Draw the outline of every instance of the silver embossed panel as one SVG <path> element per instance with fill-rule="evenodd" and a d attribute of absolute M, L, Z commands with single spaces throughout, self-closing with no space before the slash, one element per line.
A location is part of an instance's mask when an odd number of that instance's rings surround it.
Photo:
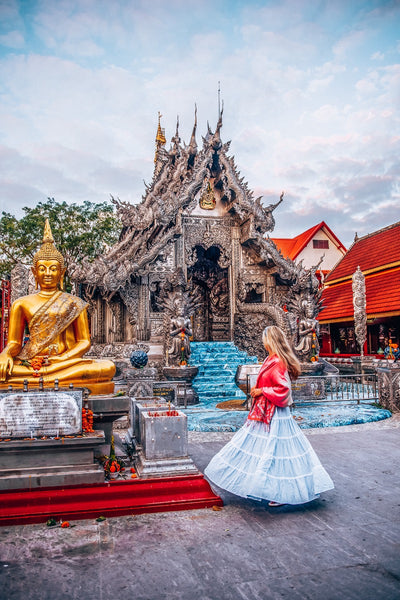
<path fill-rule="evenodd" d="M 47 436 L 72 435 L 81 432 L 82 392 L 58 391 L 46 391 L 42 392 L 17 392 L 0 394 L 0 438 L 17 438 Z"/>

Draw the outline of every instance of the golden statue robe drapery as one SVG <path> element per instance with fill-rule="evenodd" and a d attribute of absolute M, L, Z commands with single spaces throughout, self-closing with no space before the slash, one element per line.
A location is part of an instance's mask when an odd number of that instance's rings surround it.
<path fill-rule="evenodd" d="M 29 360 L 35 356 L 42 354 L 46 354 L 50 355 L 58 353 L 57 348 L 51 349 L 52 343 L 81 313 L 86 308 L 88 304 L 78 297 L 72 295 L 64 292 L 58 291 L 35 312 L 28 325 L 29 329 L 29 340 L 22 349 L 17 358 L 21 360 Z"/>

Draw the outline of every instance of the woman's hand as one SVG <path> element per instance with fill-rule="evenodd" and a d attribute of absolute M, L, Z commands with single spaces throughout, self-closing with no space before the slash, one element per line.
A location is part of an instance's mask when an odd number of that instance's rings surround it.
<path fill-rule="evenodd" d="M 260 388 L 256 388 L 256 386 L 254 386 L 251 388 L 250 395 L 254 398 L 262 394 L 262 389 Z"/>

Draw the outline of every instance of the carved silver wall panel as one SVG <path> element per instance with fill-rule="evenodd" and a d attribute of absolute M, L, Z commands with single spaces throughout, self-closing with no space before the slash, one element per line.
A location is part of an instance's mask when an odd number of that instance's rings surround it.
<path fill-rule="evenodd" d="M 225 268 L 229 266 L 232 260 L 231 227 L 221 218 L 217 219 L 213 219 L 206 217 L 202 218 L 186 217 L 183 221 L 185 228 L 185 250 L 188 257 L 188 264 L 191 265 L 196 261 L 195 246 L 201 246 L 206 250 L 213 246 L 217 246 L 221 251 L 221 255 L 219 261 L 220 268 Z"/>
<path fill-rule="evenodd" d="M 30 269 L 21 263 L 19 263 L 11 270 L 11 303 L 23 296 L 28 295 L 29 291 L 29 275 Z"/>
<path fill-rule="evenodd" d="M 148 277 L 143 277 L 139 289 L 138 315 L 137 324 L 137 337 L 138 341 L 145 341 L 149 340 L 150 334 L 149 312 L 150 306 L 150 297 L 149 292 Z"/>
<path fill-rule="evenodd" d="M 151 271 L 157 273 L 163 273 L 167 271 L 171 271 L 175 268 L 174 249 L 174 244 L 171 239 L 165 246 L 166 247 L 161 248 L 159 253 L 156 259 L 152 262 L 151 267 Z"/>
<path fill-rule="evenodd" d="M 113 297 L 112 301 L 106 302 L 111 314 L 111 324 L 109 336 L 110 341 L 114 343 L 123 341 L 125 338 L 125 330 L 124 326 L 125 322 L 124 317 L 124 306 L 119 297 L 118 298 Z"/>
<path fill-rule="evenodd" d="M 131 323 L 136 322 L 137 318 L 139 297 L 139 286 L 130 281 L 125 284 L 124 288 L 120 288 L 119 293 L 127 309 L 129 316 L 129 320 Z"/>
<path fill-rule="evenodd" d="M 155 337 L 162 338 L 162 337 L 164 333 L 164 319 L 162 313 L 151 313 L 150 319 L 151 327 L 151 337 L 153 338 Z"/>
<path fill-rule="evenodd" d="M 153 382 L 158 379 L 158 374 L 156 369 L 152 367 L 145 367 L 141 369 L 128 369 L 125 374 L 130 397 L 136 397 L 153 396 Z"/>
<path fill-rule="evenodd" d="M 379 401 L 383 408 L 385 408 L 395 413 L 400 411 L 400 365 L 396 363 L 383 367 L 378 367 L 377 371 L 378 375 L 378 379 Z"/>

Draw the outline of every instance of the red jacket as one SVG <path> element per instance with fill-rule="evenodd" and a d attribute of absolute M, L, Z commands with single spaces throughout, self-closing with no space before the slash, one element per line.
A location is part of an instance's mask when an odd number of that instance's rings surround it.
<path fill-rule="evenodd" d="M 255 388 L 262 388 L 262 394 L 254 398 L 252 406 L 247 419 L 264 422 L 269 425 L 271 420 L 276 406 L 283 407 L 289 406 L 292 402 L 290 377 L 284 364 L 277 355 L 270 355 L 264 362 L 260 369 Z"/>

